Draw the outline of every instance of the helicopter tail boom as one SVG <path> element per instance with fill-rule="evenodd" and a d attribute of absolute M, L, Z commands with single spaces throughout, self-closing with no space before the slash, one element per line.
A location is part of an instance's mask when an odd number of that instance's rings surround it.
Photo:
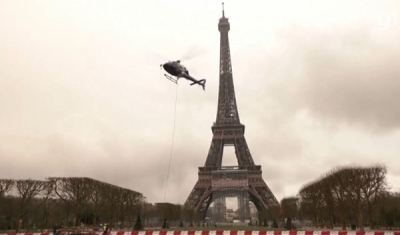
<path fill-rule="evenodd" d="M 192 81 L 191 85 L 190 83 L 191 86 L 197 84 L 202 86 L 204 91 L 205 89 L 205 85 L 206 81 L 205 79 L 197 80 L 193 77 L 187 74 L 184 74 L 180 76 L 183 77 L 187 79 L 188 80 Z"/>

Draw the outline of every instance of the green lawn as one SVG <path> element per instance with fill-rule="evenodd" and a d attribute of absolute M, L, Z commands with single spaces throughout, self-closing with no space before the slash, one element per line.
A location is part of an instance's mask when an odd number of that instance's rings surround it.
<path fill-rule="evenodd" d="M 244 231 L 242 230 L 251 231 L 249 230 L 256 231 L 261 231 L 259 230 L 267 231 L 282 230 L 282 228 L 278 229 L 274 229 L 269 227 L 255 226 L 219 226 L 215 227 L 213 226 L 209 226 L 207 227 L 175 227 L 167 229 L 157 228 L 147 228 L 144 230 L 157 231 L 165 230 L 168 231 L 201 231 L 205 230 L 207 231 L 226 230 L 233 230 Z"/>

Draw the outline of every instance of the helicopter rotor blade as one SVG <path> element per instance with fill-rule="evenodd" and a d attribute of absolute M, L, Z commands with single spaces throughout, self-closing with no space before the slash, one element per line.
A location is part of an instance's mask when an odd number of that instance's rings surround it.
<path fill-rule="evenodd" d="M 151 52 L 146 55 L 146 61 L 158 61 L 158 63 L 164 63 L 169 61 L 171 59 L 169 59 L 165 56 L 160 53 L 156 52 Z"/>
<path fill-rule="evenodd" d="M 154 63 L 159 63 L 161 62 L 163 64 L 160 64 L 160 69 L 162 69 L 162 65 L 167 62 L 170 61 L 175 61 L 179 60 L 182 62 L 180 63 L 185 63 L 191 60 L 199 57 L 203 55 L 208 53 L 208 51 L 204 48 L 200 47 L 196 45 L 191 45 L 186 51 L 180 59 L 176 54 L 180 54 L 179 51 L 173 51 L 172 55 L 168 58 L 158 51 L 154 51 L 148 52 L 146 56 L 145 56 L 146 61 L 150 62 L 149 66 L 154 66 Z M 199 74 L 196 70 L 195 67 L 197 67 L 190 62 L 189 63 L 188 70 L 195 76 Z M 174 58 L 178 58 L 179 59 L 174 59 Z"/>
<path fill-rule="evenodd" d="M 208 51 L 204 48 L 200 47 L 196 45 L 192 45 L 182 54 L 184 55 L 179 56 L 176 54 L 180 54 L 179 51 L 174 51 L 174 53 L 168 57 L 164 56 L 163 53 L 161 53 L 157 51 L 153 51 L 147 54 L 146 59 L 150 60 L 148 61 L 156 60 L 165 62 L 173 60 L 175 61 L 179 60 L 182 62 L 186 62 L 190 60 L 194 59 L 208 53 Z"/>
<path fill-rule="evenodd" d="M 207 53 L 207 50 L 204 48 L 194 45 L 193 45 L 188 48 L 188 49 L 184 54 L 182 57 L 182 58 L 183 61 L 187 61 L 198 57 Z"/>
<path fill-rule="evenodd" d="M 197 62 L 190 61 L 201 56 L 208 53 L 208 51 L 204 48 L 200 47 L 196 45 L 191 45 L 186 51 L 180 59 L 181 63 L 185 63 L 185 65 L 189 71 L 190 74 L 199 74 L 194 67 L 196 67 L 192 64 Z"/>

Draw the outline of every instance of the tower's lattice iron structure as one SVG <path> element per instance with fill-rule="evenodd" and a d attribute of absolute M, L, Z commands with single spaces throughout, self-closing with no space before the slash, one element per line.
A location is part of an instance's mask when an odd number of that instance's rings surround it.
<path fill-rule="evenodd" d="M 229 19 L 225 17 L 223 9 L 222 16 L 219 20 L 218 28 L 220 33 L 220 54 L 219 87 L 218 104 L 216 121 L 212 127 L 213 137 L 206 161 L 204 167 L 199 167 L 198 176 L 198 180 L 185 203 L 184 207 L 193 209 L 196 214 L 198 219 L 204 219 L 208 208 L 213 201 L 221 203 L 220 201 L 226 197 L 234 196 L 238 197 L 239 205 L 239 219 L 243 220 L 250 217 L 249 206 L 249 200 L 255 205 L 258 211 L 263 211 L 274 206 L 279 206 L 279 203 L 263 179 L 261 165 L 255 165 L 244 135 L 245 127 L 240 121 L 236 100 L 232 72 L 232 67 L 228 33 L 230 29 Z M 222 159 L 224 146 L 230 146 L 234 146 L 236 155 L 238 162 L 238 166 L 234 167 L 222 167 Z"/>

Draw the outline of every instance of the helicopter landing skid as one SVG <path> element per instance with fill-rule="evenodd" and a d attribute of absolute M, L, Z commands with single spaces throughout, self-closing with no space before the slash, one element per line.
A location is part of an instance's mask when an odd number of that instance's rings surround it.
<path fill-rule="evenodd" d="M 164 74 L 166 78 L 176 84 L 177 84 L 178 80 L 177 78 L 174 78 L 166 74 Z"/>

